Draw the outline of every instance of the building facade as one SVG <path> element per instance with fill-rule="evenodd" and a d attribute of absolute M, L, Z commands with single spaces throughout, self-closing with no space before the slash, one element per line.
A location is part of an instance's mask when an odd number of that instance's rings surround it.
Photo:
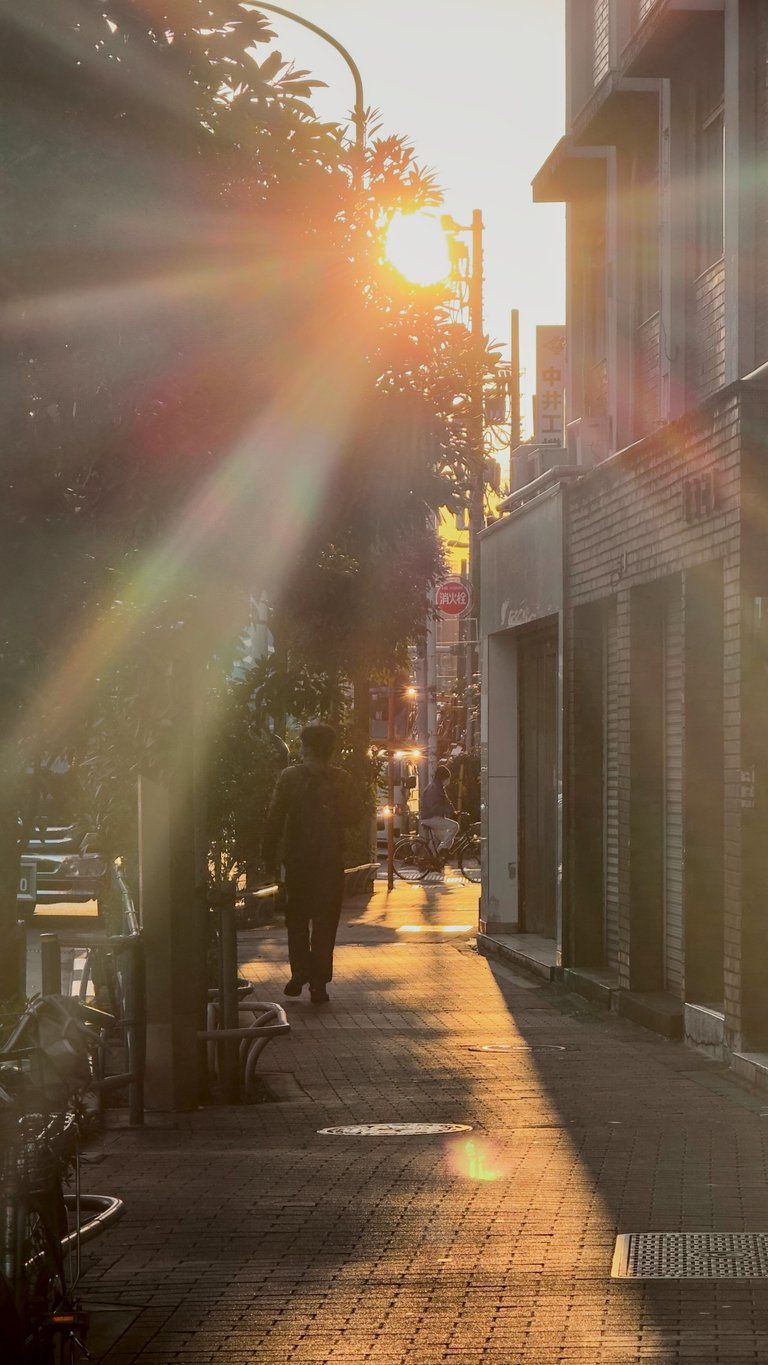
<path fill-rule="evenodd" d="M 746 1075 L 768 1075 L 768 644 L 768 5 L 749 0 L 567 0 L 567 132 L 533 182 L 537 199 L 567 202 L 568 443 L 558 464 L 505 501 L 502 518 L 483 537 L 484 760 L 487 851 L 481 915 L 485 947 L 517 956 L 649 1025 L 731 1059 Z"/>

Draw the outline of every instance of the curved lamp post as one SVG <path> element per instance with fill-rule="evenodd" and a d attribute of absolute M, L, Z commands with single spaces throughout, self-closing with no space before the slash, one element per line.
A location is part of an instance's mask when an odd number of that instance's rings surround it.
<path fill-rule="evenodd" d="M 356 136 L 356 146 L 361 159 L 365 148 L 365 119 L 362 78 L 358 67 L 345 47 L 331 34 L 311 21 L 289 9 L 277 4 L 263 3 L 259 0 L 255 0 L 254 9 L 275 13 L 292 20 L 311 31 L 327 42 L 339 53 L 346 63 L 352 75 L 355 88 L 355 102 L 352 115 Z"/>

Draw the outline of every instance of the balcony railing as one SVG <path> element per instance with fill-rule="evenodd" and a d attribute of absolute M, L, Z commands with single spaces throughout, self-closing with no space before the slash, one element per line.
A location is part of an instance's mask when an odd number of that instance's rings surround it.
<path fill-rule="evenodd" d="M 592 70 L 593 84 L 595 88 L 609 72 L 611 64 L 611 9 L 610 0 L 593 0 L 593 53 Z"/>

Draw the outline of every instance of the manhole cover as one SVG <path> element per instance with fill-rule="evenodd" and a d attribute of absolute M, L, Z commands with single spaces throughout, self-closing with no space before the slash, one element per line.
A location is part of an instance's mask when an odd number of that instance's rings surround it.
<path fill-rule="evenodd" d="M 444 1123 L 415 1123 L 402 1122 L 394 1123 L 357 1124 L 325 1128 L 317 1131 L 322 1134 L 331 1135 L 397 1136 L 452 1133 L 472 1131 L 472 1125 Z"/>
<path fill-rule="evenodd" d="M 470 1045 L 467 1050 L 475 1052 L 508 1052 L 514 1050 L 522 1050 L 534 1052 L 547 1051 L 566 1051 L 565 1045 L 550 1045 L 544 1044 L 536 1045 L 520 1044 L 508 1045 L 496 1044 L 494 1045 Z"/>
<path fill-rule="evenodd" d="M 768 1278 L 768 1234 L 736 1233 L 637 1233 L 617 1236 L 611 1272 L 612 1278 L 661 1279 L 705 1279 L 710 1280 Z"/>

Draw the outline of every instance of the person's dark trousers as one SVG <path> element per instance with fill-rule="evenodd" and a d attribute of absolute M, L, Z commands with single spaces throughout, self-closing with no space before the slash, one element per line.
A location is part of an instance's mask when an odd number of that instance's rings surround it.
<path fill-rule="evenodd" d="M 322 877 L 318 876 L 309 884 L 303 879 L 287 877 L 286 884 L 287 899 L 285 912 L 291 975 L 295 980 L 308 982 L 312 988 L 321 988 L 333 979 L 333 953 L 340 915 L 344 877 L 343 872 Z"/>

